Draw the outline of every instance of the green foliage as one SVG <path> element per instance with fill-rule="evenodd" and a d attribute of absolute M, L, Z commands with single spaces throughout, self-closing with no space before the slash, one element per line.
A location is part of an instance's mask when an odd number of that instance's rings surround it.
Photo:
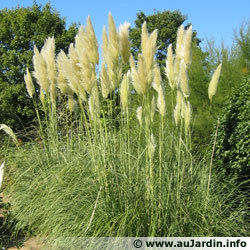
<path fill-rule="evenodd" d="M 165 66 L 165 60 L 167 53 L 167 48 L 171 43 L 175 48 L 175 44 L 177 35 L 177 30 L 180 25 L 182 25 L 186 20 L 188 18 L 179 11 L 178 10 L 174 11 L 165 11 L 161 12 L 156 10 L 153 15 L 145 15 L 145 13 L 141 11 L 137 13 L 137 18 L 135 21 L 135 27 L 130 29 L 130 38 L 132 42 L 132 52 L 136 57 L 140 51 L 141 37 L 141 29 L 142 25 L 146 20 L 148 30 L 150 33 L 157 28 L 158 32 L 158 36 L 157 43 L 158 49 L 156 55 L 159 64 Z M 196 38 L 196 32 L 194 32 L 193 35 L 194 41 L 198 43 L 201 41 Z M 190 24 L 185 27 L 187 28 Z"/>
<path fill-rule="evenodd" d="M 32 70 L 32 58 L 34 43 L 40 49 L 48 36 L 54 36 L 56 41 L 56 46 L 58 50 L 62 49 L 65 50 L 71 42 L 73 42 L 76 31 L 76 25 L 71 25 L 67 31 L 66 27 L 65 20 L 60 17 L 58 12 L 53 9 L 48 3 L 43 7 L 35 4 L 31 7 L 24 8 L 19 7 L 10 10 L 6 9 L 0 10 L 0 121 L 13 128 L 21 128 L 28 125 L 35 116 L 32 100 L 27 96 L 24 81 L 24 74 L 27 66 Z"/>
<path fill-rule="evenodd" d="M 190 101 L 193 107 L 193 142 L 200 148 L 204 149 L 209 145 L 210 136 L 213 132 L 214 125 L 216 124 L 217 119 L 221 112 L 228 97 L 231 93 L 233 88 L 236 88 L 241 80 L 247 73 L 244 68 L 245 66 L 242 62 L 242 54 L 238 47 L 226 48 L 223 44 L 219 47 L 216 47 L 214 41 L 208 41 L 207 45 L 203 51 L 197 46 L 193 44 L 192 53 L 192 63 L 188 71 L 191 91 Z M 222 68 L 217 91 L 215 96 L 211 107 L 208 97 L 208 86 L 212 75 L 216 68 L 222 62 Z"/>
<path fill-rule="evenodd" d="M 215 162 L 217 169 L 225 175 L 233 175 L 237 177 L 238 181 L 249 180 L 250 176 L 249 160 L 250 152 L 249 144 L 250 146 L 250 128 L 249 124 L 250 116 L 250 78 L 248 75 L 242 82 L 239 87 L 235 88 L 235 89 L 226 104 L 220 119 L 219 127 L 218 132 L 218 137 L 215 150 Z"/>
<path fill-rule="evenodd" d="M 13 184 L 8 188 L 12 190 L 10 195 L 14 214 L 19 221 L 17 228 L 29 227 L 35 234 L 49 236 L 51 247 L 55 238 L 64 237 L 107 236 L 111 237 L 160 236 L 224 236 L 247 235 L 247 229 L 243 219 L 244 210 L 242 204 L 232 209 L 239 200 L 232 200 L 233 189 L 226 184 L 222 185 L 216 182 L 216 176 L 213 176 L 208 196 L 208 173 L 209 169 L 204 158 L 204 161 L 193 156 L 191 163 L 187 153 L 178 164 L 177 153 L 171 150 L 169 144 L 173 143 L 173 137 L 164 138 L 164 154 L 162 165 L 154 161 L 153 178 L 149 177 L 145 160 L 145 144 L 138 140 L 139 131 L 134 129 L 129 140 L 129 151 L 124 150 L 127 144 L 120 144 L 121 137 L 116 137 L 113 132 L 107 136 L 105 149 L 100 135 L 92 140 L 98 140 L 93 147 L 84 141 L 73 144 L 70 149 L 62 140 L 61 145 L 56 145 L 60 152 L 48 157 L 38 145 L 27 145 L 7 159 L 13 168 L 11 168 Z M 154 180 L 150 196 L 148 198 L 148 179 Z M 185 178 L 181 181 L 180 174 L 184 174 Z M 32 160 L 37 159 L 36 163 Z"/>
<path fill-rule="evenodd" d="M 238 32 L 235 32 L 235 39 L 237 43 L 237 46 L 241 55 L 242 61 L 242 62 L 244 65 L 244 71 L 249 71 L 250 69 L 250 52 L 249 54 L 250 48 L 250 20 L 248 20 L 248 21 L 242 24 Z"/>

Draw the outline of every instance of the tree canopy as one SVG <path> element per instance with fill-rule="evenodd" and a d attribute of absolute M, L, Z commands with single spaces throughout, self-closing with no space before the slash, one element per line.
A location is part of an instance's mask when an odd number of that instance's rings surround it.
<path fill-rule="evenodd" d="M 6 9 L 0 10 L 0 123 L 4 123 L 15 128 L 20 128 L 28 123 L 34 117 L 34 113 L 31 100 L 28 98 L 24 82 L 24 74 L 27 66 L 32 70 L 32 58 L 34 45 L 41 49 L 45 39 L 49 36 L 54 36 L 56 45 L 57 51 L 61 49 L 65 50 L 74 39 L 77 31 L 77 24 L 72 24 L 67 30 L 65 19 L 60 17 L 59 13 L 48 4 L 42 6 L 34 3 L 32 7 L 19 7 L 12 9 Z"/>

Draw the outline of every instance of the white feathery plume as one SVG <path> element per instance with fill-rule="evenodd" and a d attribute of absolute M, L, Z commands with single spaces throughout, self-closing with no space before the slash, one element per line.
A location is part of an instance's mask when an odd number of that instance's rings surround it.
<path fill-rule="evenodd" d="M 222 64 L 219 64 L 219 65 L 215 71 L 210 82 L 208 89 L 208 96 L 210 100 L 210 102 L 212 102 L 212 98 L 216 93 L 219 79 L 221 71 Z"/>

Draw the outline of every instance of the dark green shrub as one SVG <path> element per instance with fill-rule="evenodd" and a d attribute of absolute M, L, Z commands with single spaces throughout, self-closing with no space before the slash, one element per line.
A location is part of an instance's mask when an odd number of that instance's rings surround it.
<path fill-rule="evenodd" d="M 231 175 L 235 177 L 238 182 L 246 181 L 249 180 L 250 174 L 250 105 L 250 78 L 248 75 L 242 82 L 239 87 L 236 88 L 227 102 L 219 122 L 218 133 L 217 141 L 215 149 L 215 154 L 214 159 L 217 170 L 222 171 L 226 175 Z"/>

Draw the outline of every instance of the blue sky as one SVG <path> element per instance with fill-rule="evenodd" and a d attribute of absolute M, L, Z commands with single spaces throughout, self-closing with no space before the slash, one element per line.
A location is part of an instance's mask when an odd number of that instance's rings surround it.
<path fill-rule="evenodd" d="M 66 17 L 67 26 L 68 25 L 73 22 L 79 22 L 84 25 L 87 17 L 89 14 L 90 16 L 98 38 L 98 41 L 101 42 L 101 34 L 103 26 L 107 24 L 108 13 L 111 11 L 117 25 L 118 26 L 125 21 L 130 22 L 132 27 L 136 18 L 136 14 L 139 10 L 143 11 L 146 15 L 153 14 L 154 9 L 161 11 L 166 10 L 170 10 L 172 11 L 178 9 L 184 14 L 188 16 L 187 22 L 191 22 L 193 25 L 193 29 L 198 32 L 198 37 L 204 39 L 213 39 L 218 46 L 223 41 L 227 47 L 232 44 L 234 30 L 239 28 L 242 22 L 250 19 L 250 0 L 125 0 L 121 1 L 117 0 L 106 0 L 102 1 L 92 0 L 51 0 L 51 3 L 54 8 L 58 10 L 62 17 Z M 18 4 L 25 7 L 33 5 L 33 0 L 0 0 L 0 9 L 17 7 Z M 45 4 L 48 0 L 37 0 L 37 4 Z"/>

